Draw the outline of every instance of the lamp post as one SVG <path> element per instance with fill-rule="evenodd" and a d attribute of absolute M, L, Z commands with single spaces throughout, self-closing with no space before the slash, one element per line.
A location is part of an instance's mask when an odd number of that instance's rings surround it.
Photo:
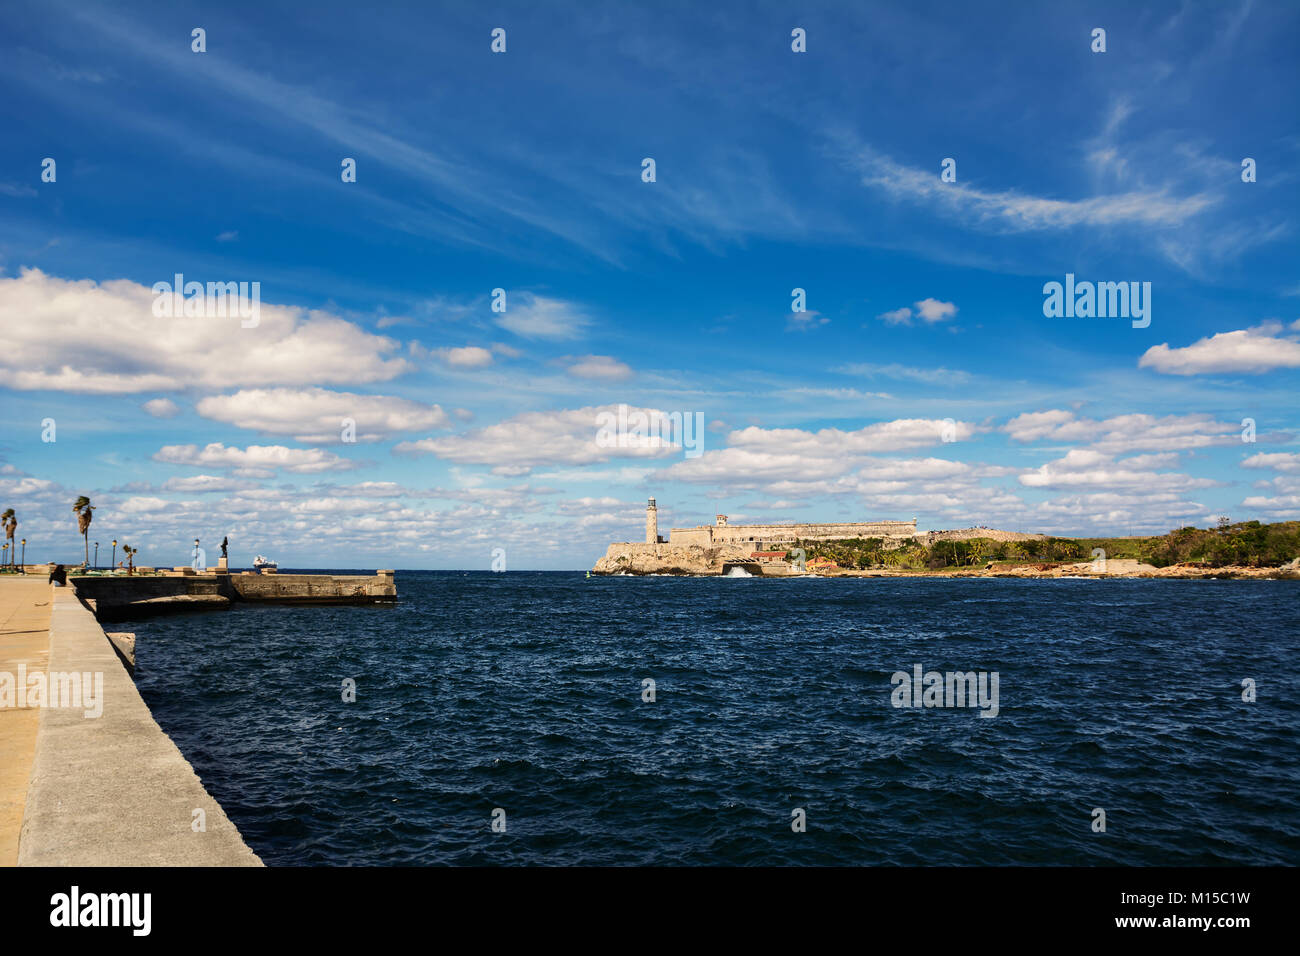
<path fill-rule="evenodd" d="M 26 574 L 25 573 L 25 550 L 26 538 L 21 539 L 22 551 L 22 573 Z"/>
<path fill-rule="evenodd" d="M 8 564 L 8 551 L 9 545 L 6 541 L 0 548 L 0 567 Z"/>
<path fill-rule="evenodd" d="M 98 567 L 98 551 L 99 543 L 97 540 L 95 543 L 94 563 L 94 567 L 97 571 Z"/>
<path fill-rule="evenodd" d="M 118 543 L 116 539 L 112 539 L 112 548 L 113 548 L 111 561 L 110 564 L 110 570 L 116 570 L 115 554 L 117 543 Z"/>

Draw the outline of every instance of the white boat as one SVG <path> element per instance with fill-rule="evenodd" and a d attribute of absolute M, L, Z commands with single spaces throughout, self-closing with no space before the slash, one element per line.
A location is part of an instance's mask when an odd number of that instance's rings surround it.
<path fill-rule="evenodd" d="M 259 554 L 255 558 L 253 562 L 253 567 L 259 571 L 267 569 L 273 570 L 277 570 L 278 566 L 277 562 L 264 556 Z"/>

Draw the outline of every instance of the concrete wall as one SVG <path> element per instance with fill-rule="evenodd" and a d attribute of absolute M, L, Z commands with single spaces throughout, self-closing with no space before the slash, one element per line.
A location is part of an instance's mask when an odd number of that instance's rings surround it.
<path fill-rule="evenodd" d="M 43 707 L 19 844 L 19 866 L 253 866 L 262 865 L 171 740 L 161 731 L 97 621 L 68 588 L 53 588 L 48 672 L 103 673 L 103 711 L 100 717 L 87 717 L 83 708 Z M 192 830 L 195 808 L 206 813 L 206 833 Z"/>
<path fill-rule="evenodd" d="M 194 574 L 163 576 L 71 576 L 69 580 L 78 595 L 91 602 L 101 621 L 141 614 L 225 607 L 232 601 L 259 601 L 296 604 L 354 604 L 377 603 L 397 600 L 393 570 L 383 570 L 374 575 L 216 574 Z"/>
<path fill-rule="evenodd" d="M 240 574 L 227 576 L 233 599 L 245 601 L 269 601 L 279 603 L 323 604 L 338 603 L 368 603 L 397 599 L 393 571 L 389 570 L 366 576 L 267 574 Z"/>

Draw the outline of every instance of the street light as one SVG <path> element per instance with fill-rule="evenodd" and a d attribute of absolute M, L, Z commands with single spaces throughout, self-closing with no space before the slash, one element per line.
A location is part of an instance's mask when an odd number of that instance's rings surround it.
<path fill-rule="evenodd" d="M 25 550 L 26 538 L 21 539 L 22 551 L 22 573 L 26 574 L 25 569 Z"/>
<path fill-rule="evenodd" d="M 110 564 L 110 570 L 116 570 L 115 553 L 116 547 L 118 543 L 116 539 L 113 539 L 111 543 L 113 548 L 112 556 Z"/>
<path fill-rule="evenodd" d="M 98 567 L 98 551 L 99 543 L 97 540 L 95 543 L 94 567 L 97 571 Z"/>

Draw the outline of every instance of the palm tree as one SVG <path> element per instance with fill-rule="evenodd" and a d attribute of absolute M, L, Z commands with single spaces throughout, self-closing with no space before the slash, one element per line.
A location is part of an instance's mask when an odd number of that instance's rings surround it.
<path fill-rule="evenodd" d="M 83 535 L 85 546 L 85 564 L 89 567 L 89 553 L 88 530 L 93 519 L 94 506 L 92 506 L 89 498 L 83 495 L 78 497 L 72 508 L 77 517 L 79 530 Z"/>
<path fill-rule="evenodd" d="M 124 554 L 128 559 L 128 574 L 133 575 L 133 557 L 137 550 L 123 543 L 122 548 Z"/>
<path fill-rule="evenodd" d="M 13 546 L 14 536 L 17 525 L 14 509 L 10 508 L 0 515 L 0 525 L 3 525 L 6 534 L 6 538 L 9 545 L 10 563 L 14 564 L 13 558 L 14 554 L 14 550 Z"/>

